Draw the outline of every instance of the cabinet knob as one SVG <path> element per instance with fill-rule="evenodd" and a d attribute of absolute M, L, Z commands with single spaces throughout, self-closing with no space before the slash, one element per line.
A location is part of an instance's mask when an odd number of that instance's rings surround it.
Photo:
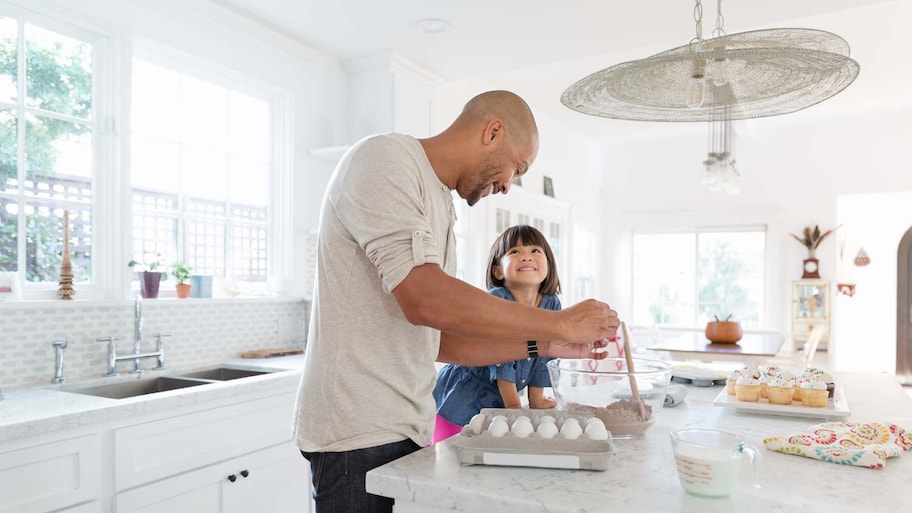
<path fill-rule="evenodd" d="M 234 482 L 237 480 L 237 476 L 234 474 L 230 474 L 227 479 L 231 482 L 233 483 Z"/>
<path fill-rule="evenodd" d="M 245 469 L 240 472 L 240 473 L 242 477 L 247 478 L 249 475 L 249 471 L 246 469 Z"/>

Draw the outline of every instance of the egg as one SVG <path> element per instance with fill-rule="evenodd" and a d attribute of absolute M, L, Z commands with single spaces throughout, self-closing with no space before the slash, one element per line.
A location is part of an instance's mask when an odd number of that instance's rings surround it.
<path fill-rule="evenodd" d="M 560 430 L 561 435 L 568 439 L 573 440 L 578 439 L 583 432 L 578 422 L 564 422 Z"/>
<path fill-rule="evenodd" d="M 603 428 L 604 426 L 605 428 L 603 421 L 597 417 L 591 417 L 587 419 L 586 420 L 584 424 L 584 430 L 589 428 L 590 425 L 597 424 L 601 424 Z"/>
<path fill-rule="evenodd" d="M 493 422 L 497 420 L 502 420 L 505 422 L 507 422 L 507 418 L 505 415 L 499 414 L 494 416 L 493 416 L 491 420 Z"/>
<path fill-rule="evenodd" d="M 468 427 L 474 435 L 478 435 L 482 432 L 486 416 L 487 415 L 479 413 L 473 416 L 468 423 Z"/>
<path fill-rule="evenodd" d="M 528 422 L 531 426 L 531 420 L 528 416 L 524 415 L 520 415 L 515 418 L 514 423 L 519 422 Z"/>
<path fill-rule="evenodd" d="M 523 421 L 518 419 L 512 424 L 511 432 L 515 437 L 520 438 L 526 438 L 533 432 L 533 428 L 531 422 L 527 420 Z"/>
<path fill-rule="evenodd" d="M 593 422 L 588 425 L 585 430 L 585 434 L 592 440 L 605 440 L 608 438 L 609 434 L 606 428 L 602 422 Z"/>
<path fill-rule="evenodd" d="M 502 437 L 509 432 L 509 427 L 504 419 L 495 418 L 491 423 L 488 429 L 492 436 L 497 437 Z"/>
<path fill-rule="evenodd" d="M 562 427 L 567 424 L 570 423 L 574 423 L 578 425 L 579 425 L 579 421 L 577 418 L 573 417 L 569 417 L 562 419 L 561 425 Z"/>
<path fill-rule="evenodd" d="M 554 422 L 545 421 L 540 423 L 538 427 L 537 432 L 542 438 L 549 439 L 553 438 L 558 432 L 558 428 Z"/>
<path fill-rule="evenodd" d="M 547 422 L 555 423 L 555 418 L 549 415 L 544 415 L 538 418 L 538 422 L 539 424 Z"/>

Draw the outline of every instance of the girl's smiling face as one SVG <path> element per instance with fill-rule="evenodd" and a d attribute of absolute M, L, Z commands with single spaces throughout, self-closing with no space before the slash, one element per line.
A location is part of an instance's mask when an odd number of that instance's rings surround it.
<path fill-rule="evenodd" d="M 537 245 L 526 245 L 520 240 L 501 257 L 499 264 L 493 268 L 494 275 L 503 280 L 508 287 L 529 286 L 536 288 L 547 278 L 549 269 L 547 256 L 543 248 Z"/>

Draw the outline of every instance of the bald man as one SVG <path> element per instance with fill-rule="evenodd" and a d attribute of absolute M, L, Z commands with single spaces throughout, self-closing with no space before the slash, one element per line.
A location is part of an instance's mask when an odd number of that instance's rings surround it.
<path fill-rule="evenodd" d="M 508 193 L 514 179 L 526 173 L 538 153 L 538 131 L 530 107 L 518 96 L 508 91 L 490 91 L 471 98 L 453 124 L 437 135 L 423 140 L 395 133 L 367 137 L 353 146 L 340 161 L 328 185 L 321 208 L 312 314 L 296 414 L 296 441 L 303 455 L 310 461 L 317 513 L 392 512 L 392 500 L 365 492 L 366 472 L 430 444 L 435 418 L 434 386 L 436 361 L 471 366 L 491 365 L 537 355 L 569 358 L 604 357 L 593 350 L 615 335 L 619 322 L 617 314 L 605 304 L 591 299 L 560 311 L 545 310 L 503 300 L 456 279 L 453 190 L 471 206 L 489 194 Z"/>

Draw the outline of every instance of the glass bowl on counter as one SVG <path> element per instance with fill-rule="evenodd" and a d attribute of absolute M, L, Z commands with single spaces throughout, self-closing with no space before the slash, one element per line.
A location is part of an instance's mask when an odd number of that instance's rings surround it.
<path fill-rule="evenodd" d="M 602 360 L 584 359 L 558 359 L 547 362 L 552 388 L 558 408 L 562 410 L 589 412 L 602 420 L 614 439 L 641 438 L 662 411 L 672 372 L 672 365 L 664 361 L 638 358 L 632 358 L 634 372 L 629 372 L 625 358 L 607 358 Z M 640 398 L 638 403 L 635 399 L 631 382 L 635 382 Z"/>

